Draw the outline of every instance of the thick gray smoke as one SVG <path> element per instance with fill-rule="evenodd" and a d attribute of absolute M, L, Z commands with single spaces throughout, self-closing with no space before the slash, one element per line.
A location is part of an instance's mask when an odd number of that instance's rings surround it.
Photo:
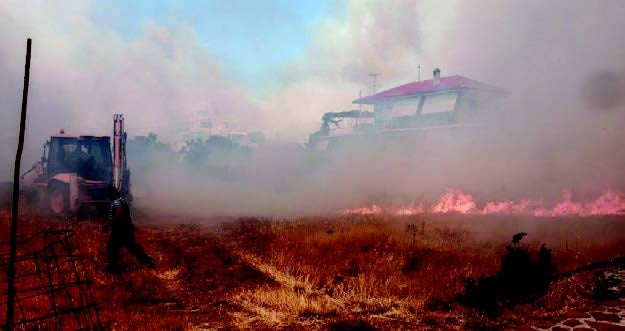
<path fill-rule="evenodd" d="M 258 107 L 251 104 L 239 89 L 224 79 L 217 65 L 200 45 L 193 30 L 183 25 L 168 29 L 148 23 L 144 27 L 141 34 L 130 40 L 97 24 L 92 18 L 99 7 L 92 2 L 72 1 L 60 3 L 45 1 L 1 1 L 0 6 L 0 68 L 0 105 L 1 111 L 0 134 L 0 152 L 5 155 L 0 166 L 0 178 L 7 178 L 11 171 L 17 133 L 22 85 L 26 37 L 33 38 L 32 67 L 25 160 L 26 165 L 37 158 L 45 139 L 62 128 L 71 133 L 108 134 L 112 131 L 112 114 L 123 113 L 129 118 L 128 129 L 136 135 L 156 131 L 168 141 L 179 141 L 193 125 L 193 115 L 201 111 L 222 122 L 232 122 L 242 130 L 253 130 L 251 124 L 259 121 Z"/>
<path fill-rule="evenodd" d="M 502 146 L 515 150 L 507 170 L 509 176 L 541 193 L 542 189 L 553 189 L 558 185 L 571 187 L 579 192 L 612 188 L 623 188 L 625 177 L 622 170 L 625 165 L 623 154 L 625 107 L 622 97 L 625 92 L 625 40 L 617 36 L 624 27 L 625 4 L 620 1 L 609 1 L 593 4 L 581 1 L 551 1 L 546 3 L 528 2 L 501 2 L 492 1 L 464 5 L 458 24 L 446 33 L 452 50 L 443 55 L 453 69 L 464 70 L 469 74 L 506 87 L 512 92 L 502 120 L 496 123 L 510 136 L 501 140 Z M 518 154 L 528 153 L 525 162 L 517 163 Z"/>
<path fill-rule="evenodd" d="M 1 77 L 2 155 L 13 155 L 5 146 L 13 146 L 16 114 L 7 110 L 19 108 L 23 37 L 35 27 L 35 68 L 39 77 L 34 82 L 29 140 L 32 153 L 50 130 L 60 127 L 93 128 L 107 132 L 112 112 L 126 112 L 130 136 L 155 131 L 164 142 L 172 142 L 188 125 L 189 116 L 198 109 L 208 109 L 216 119 L 238 122 L 247 130 L 261 130 L 271 139 L 249 153 L 227 176 L 217 176 L 206 168 L 190 166 L 180 155 L 144 159 L 135 155 L 135 188 L 139 204 L 158 206 L 170 211 L 218 215 L 253 215 L 316 214 L 367 203 L 434 199 L 448 187 L 458 187 L 485 199 L 540 198 L 555 199 L 563 188 L 571 188 L 579 199 L 592 198 L 606 189 L 625 190 L 625 39 L 620 36 L 625 29 L 625 2 L 612 0 L 591 3 L 584 1 L 353 1 L 347 2 L 345 10 L 322 21 L 313 29 L 310 49 L 304 57 L 287 65 L 282 85 L 257 103 L 247 100 L 243 94 L 220 77 L 219 69 L 197 45 L 191 30 L 172 31 L 156 26 L 147 27 L 142 38 L 129 42 L 98 29 L 87 21 L 66 23 L 66 27 L 78 24 L 84 28 L 66 35 L 43 24 L 53 20 L 40 12 L 30 14 L 30 25 L 17 22 L 21 4 L 0 5 L 0 18 L 6 29 L 0 30 L 0 66 L 6 74 Z M 345 147 L 321 158 L 308 155 L 300 146 L 309 132 L 318 129 L 323 112 L 352 109 L 351 100 L 370 91 L 369 72 L 382 73 L 377 90 L 416 80 L 418 64 L 423 68 L 421 76 L 428 79 L 432 68 L 441 67 L 444 76 L 458 74 L 496 85 L 511 92 L 502 108 L 487 120 L 488 126 L 475 135 L 459 136 L 453 144 L 430 139 L 425 149 L 401 140 L 382 145 L 370 142 Z M 59 9 L 45 8 L 65 18 Z M 76 5 L 78 11 L 89 10 Z"/>
<path fill-rule="evenodd" d="M 357 89 L 368 91 L 367 72 L 381 72 L 382 89 L 416 79 L 417 65 L 443 68 L 443 75 L 460 74 L 500 86 L 511 92 L 498 114 L 493 114 L 483 132 L 459 137 L 451 144 L 442 139 L 428 141 L 426 150 L 399 140 L 379 147 L 372 143 L 349 146 L 328 156 L 314 166 L 307 168 L 304 153 L 280 153 L 263 166 L 263 184 L 253 181 L 235 189 L 224 187 L 214 190 L 207 186 L 202 189 L 213 194 L 207 201 L 227 200 L 225 211 L 239 212 L 296 213 L 326 212 L 343 206 L 367 203 L 434 199 L 449 187 L 458 187 L 485 199 L 558 198 L 563 188 L 573 189 L 576 199 L 592 199 L 606 189 L 622 190 L 625 186 L 624 125 L 625 40 L 617 35 L 625 29 L 625 4 L 619 1 L 606 1 L 593 6 L 581 1 L 554 1 L 542 3 L 488 1 L 447 3 L 419 2 L 355 2 L 350 2 L 345 20 L 330 20 L 319 25 L 310 56 L 293 65 L 285 88 L 276 93 L 275 102 L 268 105 L 285 119 L 285 127 L 312 130 L 319 124 L 312 120 L 324 112 L 348 109 Z M 187 198 L 203 200 L 202 194 Z"/>

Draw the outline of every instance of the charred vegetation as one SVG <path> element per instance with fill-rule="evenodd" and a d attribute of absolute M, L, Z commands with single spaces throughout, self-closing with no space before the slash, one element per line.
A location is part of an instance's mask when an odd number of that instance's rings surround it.
<path fill-rule="evenodd" d="M 458 300 L 462 305 L 475 308 L 489 316 L 497 316 L 501 310 L 522 303 L 532 302 L 545 294 L 551 282 L 556 278 L 556 267 L 553 262 L 551 251 L 543 243 L 536 252 L 531 252 L 528 245 L 519 243 L 527 233 L 518 233 L 513 236 L 511 244 L 505 246 L 506 251 L 501 260 L 501 270 L 493 276 L 481 276 L 476 279 L 467 279 L 464 293 L 458 296 Z"/>

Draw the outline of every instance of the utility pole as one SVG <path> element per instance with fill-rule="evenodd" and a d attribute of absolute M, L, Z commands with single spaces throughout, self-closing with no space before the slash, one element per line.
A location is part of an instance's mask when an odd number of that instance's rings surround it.
<path fill-rule="evenodd" d="M 359 111 L 362 112 L 362 102 L 363 101 L 359 102 Z M 362 99 L 362 90 L 359 90 L 359 100 Z"/>
<path fill-rule="evenodd" d="M 10 236 L 10 255 L 7 275 L 8 291 L 6 321 L 6 329 L 9 331 L 13 330 L 14 325 L 14 299 L 16 292 L 14 284 L 15 279 L 16 248 L 19 199 L 19 178 L 22 152 L 24 143 L 26 116 L 28 93 L 30 68 L 31 48 L 31 39 L 27 38 L 27 44 L 23 90 L 18 146 L 16 155 L 13 181 L 12 204 L 12 214 Z"/>
<path fill-rule="evenodd" d="M 362 123 L 361 116 L 362 118 L 362 100 L 361 102 L 362 96 L 362 90 L 359 90 L 359 110 L 358 114 L 357 123 L 356 127 L 359 129 Z"/>

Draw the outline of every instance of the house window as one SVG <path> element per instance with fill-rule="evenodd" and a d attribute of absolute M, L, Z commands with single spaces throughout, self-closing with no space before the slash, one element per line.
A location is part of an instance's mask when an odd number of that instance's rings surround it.
<path fill-rule="evenodd" d="M 396 118 L 396 117 L 415 116 L 417 112 L 421 97 L 417 97 L 415 98 L 411 98 L 401 99 L 395 102 L 392 106 L 391 113 L 391 117 Z"/>
<path fill-rule="evenodd" d="M 433 114 L 451 112 L 454 110 L 458 96 L 458 93 L 455 92 L 451 93 L 446 93 L 430 95 L 426 96 L 424 102 L 421 112 L 421 114 Z"/>

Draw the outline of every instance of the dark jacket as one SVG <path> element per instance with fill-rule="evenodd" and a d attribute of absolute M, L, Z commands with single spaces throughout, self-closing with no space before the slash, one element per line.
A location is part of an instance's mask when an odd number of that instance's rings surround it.
<path fill-rule="evenodd" d="M 130 216 L 130 211 L 129 206 L 123 197 L 119 197 L 112 202 L 110 206 L 108 220 L 108 224 L 110 227 L 112 232 L 124 231 L 130 231 L 135 230 Z"/>

